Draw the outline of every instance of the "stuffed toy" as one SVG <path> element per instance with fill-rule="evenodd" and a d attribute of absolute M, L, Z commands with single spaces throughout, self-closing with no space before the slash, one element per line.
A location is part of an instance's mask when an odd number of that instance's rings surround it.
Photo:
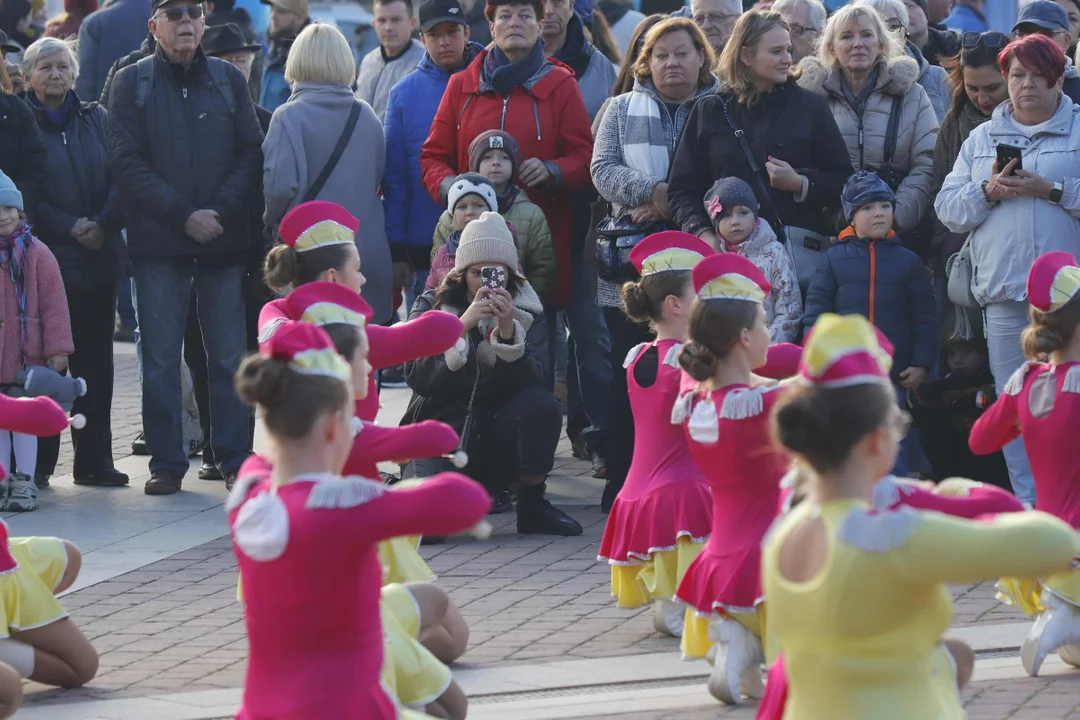
<path fill-rule="evenodd" d="M 63 376 L 48 367 L 40 366 L 34 366 L 17 372 L 15 380 L 17 386 L 7 393 L 14 397 L 24 396 L 29 397 L 49 397 L 59 404 L 66 412 L 70 412 L 75 399 L 86 394 L 87 389 L 85 380 L 81 378 L 75 378 Z"/>

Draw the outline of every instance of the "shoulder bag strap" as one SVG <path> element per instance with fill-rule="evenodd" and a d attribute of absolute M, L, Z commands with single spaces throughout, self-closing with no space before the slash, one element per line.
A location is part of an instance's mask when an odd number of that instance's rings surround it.
<path fill-rule="evenodd" d="M 746 160 L 750 167 L 754 182 L 754 191 L 759 194 L 759 203 L 763 206 L 768 206 L 777 220 L 781 227 L 775 229 L 778 236 L 784 237 L 783 230 L 784 221 L 780 216 L 778 211 L 772 202 L 771 197 L 761 175 L 760 168 L 752 152 L 743 130 L 735 125 L 728 111 L 726 100 L 720 103 L 727 123 L 732 130 L 739 143 Z"/>
<path fill-rule="evenodd" d="M 318 176 L 305 194 L 301 202 L 305 203 L 316 199 L 322 190 L 339 161 L 348 143 L 352 136 L 360 114 L 361 108 L 360 102 L 354 100 L 351 111 L 342 133 L 331 155 Z"/>
<path fill-rule="evenodd" d="M 898 136 L 901 108 L 903 97 L 899 95 L 893 97 L 886 134 L 885 141 L 882 164 L 882 169 L 891 168 L 893 159 L 895 153 Z"/>

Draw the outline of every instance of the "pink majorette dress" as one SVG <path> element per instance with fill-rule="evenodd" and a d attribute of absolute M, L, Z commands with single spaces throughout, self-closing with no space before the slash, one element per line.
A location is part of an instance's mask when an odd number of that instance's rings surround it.
<path fill-rule="evenodd" d="M 769 416 L 772 407 L 781 395 L 778 385 L 754 388 L 743 385 L 733 385 L 715 391 L 692 390 L 681 396 L 673 409 L 671 419 L 683 425 L 693 457 L 706 476 L 712 495 L 712 530 L 709 540 L 680 583 L 676 595 L 700 616 L 756 614 L 757 607 L 763 600 L 760 580 L 761 542 L 776 516 L 780 494 L 780 482 L 791 464 L 787 455 L 776 449 L 769 432 Z M 683 654 L 690 657 L 704 657 L 712 643 L 707 636 L 707 625 L 703 622 L 691 622 L 689 613 L 683 637 Z"/>
<path fill-rule="evenodd" d="M 904 506 L 920 510 L 929 510 L 969 519 L 995 514 L 1025 511 L 1025 506 L 1015 496 L 997 487 L 960 478 L 950 478 L 932 487 L 889 475 L 877 483 L 873 489 L 871 503 L 873 511 L 891 510 Z M 765 692 L 755 716 L 756 720 L 782 720 L 787 701 L 788 687 L 783 658 L 780 654 L 769 670 Z M 797 471 L 793 469 L 782 481 L 782 502 L 785 513 L 790 507 Z"/>
<path fill-rule="evenodd" d="M 398 717 L 398 710 L 380 684 L 384 642 L 380 611 L 381 570 L 375 547 L 380 540 L 401 535 L 431 533 L 446 535 L 462 531 L 482 519 L 490 507 L 489 495 L 478 483 L 455 473 L 439 474 L 418 487 L 394 491 L 374 481 L 326 474 L 300 477 L 279 488 L 243 470 L 227 504 L 234 548 L 244 586 L 246 623 L 250 647 L 244 698 L 237 720 L 390 720 Z"/>
<path fill-rule="evenodd" d="M 686 569 L 700 551 L 710 532 L 712 499 L 705 479 L 691 455 L 681 428 L 670 423 L 670 411 L 678 395 L 681 374 L 677 358 L 683 345 L 673 339 L 640 344 L 627 357 L 627 386 L 636 429 L 636 438 L 631 465 L 624 485 L 614 503 L 608 518 L 598 557 L 612 566 L 612 592 L 621 607 L 637 607 L 658 599 L 671 600 Z M 654 382 L 646 388 L 639 384 L 639 363 L 650 363 Z"/>
<path fill-rule="evenodd" d="M 400 365 L 408 361 L 441 353 L 455 345 L 461 334 L 461 321 L 453 314 L 434 310 L 412 320 L 390 326 L 366 325 L 369 344 L 369 363 L 374 371 Z M 266 345 L 281 326 L 292 321 L 286 311 L 285 306 L 286 301 L 282 298 L 267 303 L 260 312 L 258 338 L 261 351 L 266 352 Z M 367 397 L 357 402 L 357 416 L 366 422 L 374 422 L 379 408 L 376 375 L 372 372 L 369 382 Z"/>

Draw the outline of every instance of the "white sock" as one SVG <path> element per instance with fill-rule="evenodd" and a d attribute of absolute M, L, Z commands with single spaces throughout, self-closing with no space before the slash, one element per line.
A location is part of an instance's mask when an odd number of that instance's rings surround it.
<path fill-rule="evenodd" d="M 35 659 L 34 648 L 30 645 L 8 638 L 2 638 L 0 642 L 0 661 L 10 666 L 24 679 L 29 678 L 35 668 Z"/>
<path fill-rule="evenodd" d="M 16 461 L 16 469 L 21 473 L 33 478 L 36 472 L 37 452 L 37 437 L 28 434 L 20 433 L 12 433 L 12 440 Z"/>

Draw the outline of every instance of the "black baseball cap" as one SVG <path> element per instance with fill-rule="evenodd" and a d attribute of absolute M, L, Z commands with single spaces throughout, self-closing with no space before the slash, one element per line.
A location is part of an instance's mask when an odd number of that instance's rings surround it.
<path fill-rule="evenodd" d="M 459 24 L 464 26 L 468 24 L 465 18 L 465 13 L 458 0 L 426 0 L 419 8 L 418 12 L 421 32 L 430 32 L 436 25 L 446 22 Z"/>
<path fill-rule="evenodd" d="M 227 53 L 241 51 L 261 51 L 261 46 L 257 44 L 249 44 L 245 38 L 239 26 L 234 23 L 227 23 L 222 25 L 207 27 L 201 41 L 203 52 L 208 56 L 214 57 Z"/>
<path fill-rule="evenodd" d="M 2 30 L 0 30 L 0 49 L 2 49 L 4 53 L 18 53 L 22 52 L 23 48 L 9 39 L 8 35 Z"/>
<path fill-rule="evenodd" d="M 1016 23 L 1012 29 L 1015 34 L 1022 25 L 1029 24 L 1051 31 L 1062 30 L 1069 30 L 1070 25 L 1066 11 L 1051 0 L 1034 0 L 1020 9 Z"/>

